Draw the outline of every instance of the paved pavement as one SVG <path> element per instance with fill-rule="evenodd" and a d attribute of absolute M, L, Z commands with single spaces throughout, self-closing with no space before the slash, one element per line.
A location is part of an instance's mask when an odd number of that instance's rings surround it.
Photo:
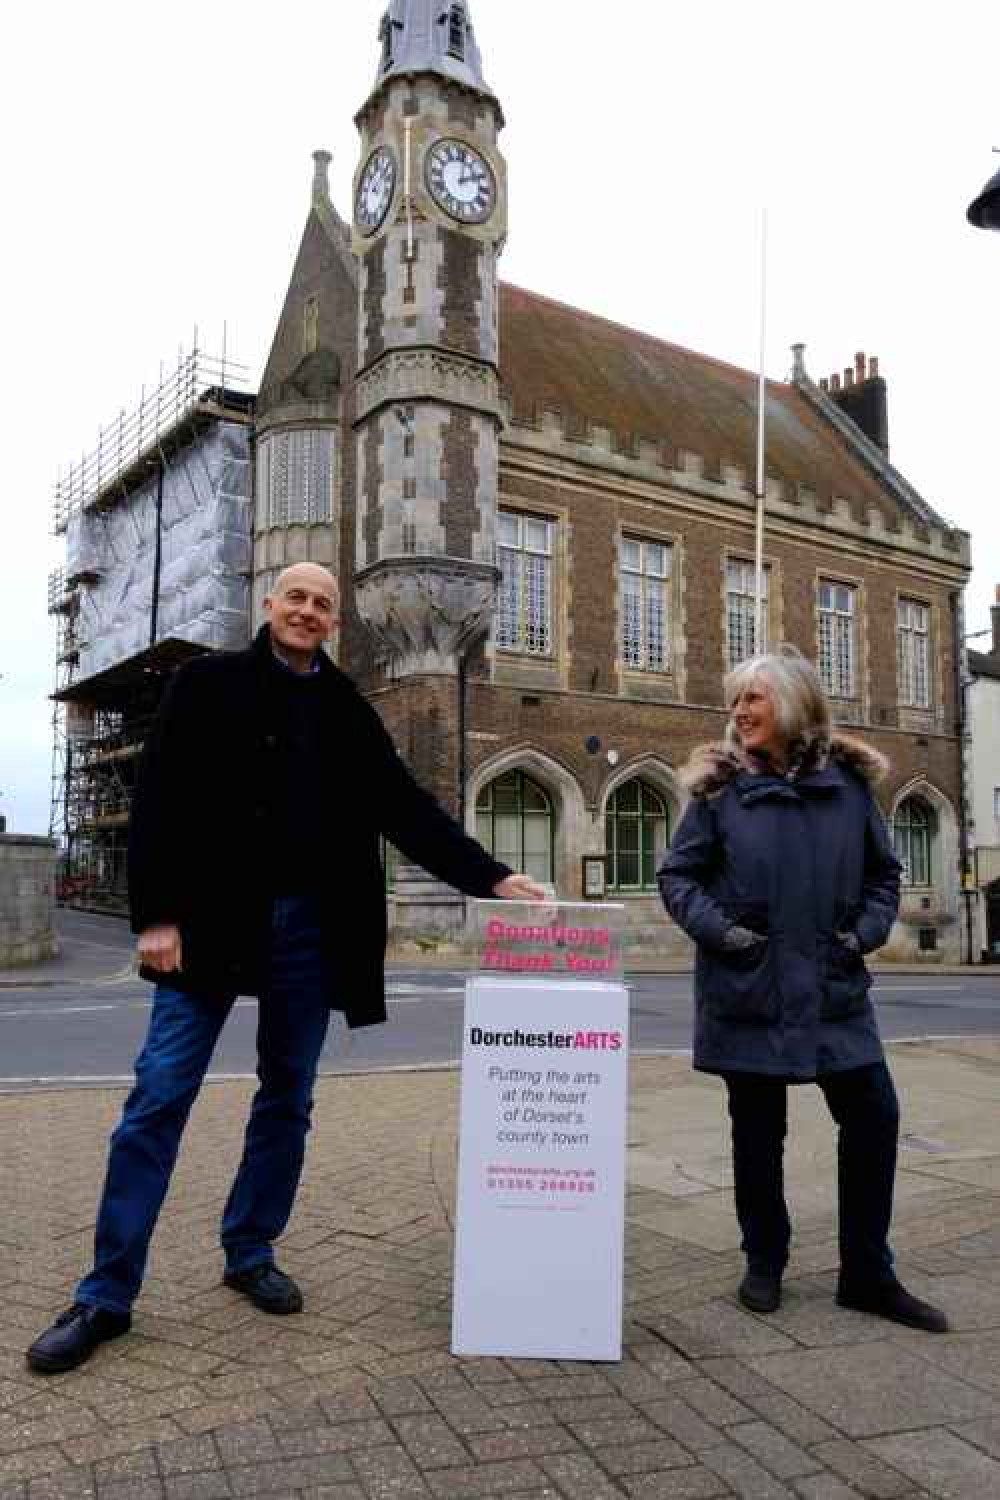
<path fill-rule="evenodd" d="M 454 1359 L 449 1352 L 449 1301 L 458 1078 L 454 1070 L 321 1080 L 305 1183 L 280 1258 L 306 1290 L 303 1316 L 269 1320 L 221 1285 L 216 1223 L 237 1156 L 251 1085 L 237 1081 L 208 1086 L 195 1108 L 130 1337 L 102 1349 L 84 1370 L 48 1381 L 28 1374 L 21 1350 L 65 1303 L 89 1253 L 95 1198 L 122 1090 L 67 1090 L 0 1097 L 0 1230 L 4 1291 L 0 1323 L 0 1500 L 213 1500 L 246 1495 L 334 1500 L 471 1500 L 586 1500 L 745 1497 L 749 1500 L 927 1500 L 997 1500 L 1000 1488 L 1000 1040 L 900 1044 L 889 1049 L 905 1109 L 894 1240 L 905 1280 L 950 1311 L 955 1332 L 926 1337 L 835 1308 L 834 1138 L 817 1089 L 794 1091 L 787 1177 L 798 1232 L 782 1312 L 769 1319 L 745 1313 L 732 1296 L 741 1266 L 730 1196 L 722 1088 L 673 1057 L 634 1059 L 630 1103 L 625 1358 L 620 1365 Z"/>

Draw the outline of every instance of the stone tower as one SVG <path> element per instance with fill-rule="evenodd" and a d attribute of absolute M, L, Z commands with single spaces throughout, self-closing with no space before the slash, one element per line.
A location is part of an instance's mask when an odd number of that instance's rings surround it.
<path fill-rule="evenodd" d="M 359 263 L 358 370 L 355 389 L 357 452 L 356 605 L 387 665 L 392 687 L 379 703 L 419 778 L 453 809 L 460 798 L 455 733 L 456 681 L 464 655 L 489 629 L 496 591 L 495 544 L 500 416 L 497 359 L 497 262 L 506 231 L 506 167 L 496 145 L 503 112 L 485 80 L 468 7 L 462 0 L 391 0 L 379 30 L 381 50 L 374 87 L 357 117 L 362 149 L 354 187 L 353 247 Z"/>

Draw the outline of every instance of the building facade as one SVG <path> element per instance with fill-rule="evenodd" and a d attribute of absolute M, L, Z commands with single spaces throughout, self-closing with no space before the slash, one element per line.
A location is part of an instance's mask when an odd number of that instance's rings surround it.
<path fill-rule="evenodd" d="M 989 651 L 969 651 L 966 697 L 969 744 L 970 838 L 975 887 L 967 899 L 972 902 L 973 950 L 992 963 L 1000 962 L 1000 586 L 991 612 L 992 638 Z"/>
<path fill-rule="evenodd" d="M 884 798 L 908 881 L 894 952 L 957 957 L 961 946 L 962 765 L 958 721 L 963 589 L 968 573 L 968 537 L 947 525 L 889 463 L 886 382 L 863 355 L 843 375 L 814 384 L 798 347 L 790 382 L 768 385 L 767 640 L 755 641 L 753 564 L 755 384 L 752 374 L 501 282 L 496 269 L 507 231 L 506 168 L 497 143 L 504 116 L 484 73 L 467 5 L 395 0 L 383 17 L 376 82 L 356 119 L 361 137 L 350 226 L 329 201 L 326 154 L 317 153 L 313 205 L 260 396 L 269 435 L 279 393 L 310 359 L 338 372 L 332 480 L 324 521 L 332 541 L 316 551 L 314 518 L 257 533 L 258 603 L 280 563 L 300 555 L 336 560 L 346 608 L 336 655 L 374 701 L 418 776 L 503 858 L 578 899 L 584 894 L 584 863 L 628 909 L 635 943 L 676 947 L 655 897 L 654 868 L 684 803 L 677 772 L 693 746 L 724 731 L 723 674 L 761 645 L 790 640 L 818 662 L 840 724 L 873 740 L 893 762 Z M 454 897 L 394 864 L 398 922 L 446 930 L 461 918 Z M 258 457 L 258 518 L 271 471 Z M 308 420 L 302 406 L 289 409 L 289 424 Z"/>
<path fill-rule="evenodd" d="M 890 947 L 895 956 L 958 957 L 962 950 L 962 866 L 967 847 L 961 722 L 962 596 L 969 569 L 969 537 L 945 523 L 889 462 L 887 388 L 875 362 L 860 354 L 843 374 L 814 383 L 798 346 L 790 380 L 767 384 L 766 630 L 758 641 L 754 613 L 756 377 L 744 370 L 501 282 L 498 267 L 508 228 L 502 106 L 488 82 L 465 0 L 392 0 L 382 19 L 375 78 L 357 116 L 359 147 L 351 213 L 343 218 L 329 196 L 329 153 L 315 152 L 310 210 L 259 392 L 246 415 L 254 483 L 247 636 L 280 569 L 307 558 L 329 565 L 341 581 L 342 621 L 331 651 L 375 704 L 416 775 L 501 858 L 577 899 L 603 891 L 626 905 L 633 945 L 667 955 L 685 949 L 655 897 L 654 870 L 684 805 L 678 771 L 696 744 L 723 735 L 725 671 L 763 646 L 790 641 L 817 661 L 841 726 L 874 741 L 893 763 L 882 797 L 907 877 L 903 910 Z M 395 931 L 427 938 L 456 932 L 464 917 L 461 900 L 387 849 Z"/>

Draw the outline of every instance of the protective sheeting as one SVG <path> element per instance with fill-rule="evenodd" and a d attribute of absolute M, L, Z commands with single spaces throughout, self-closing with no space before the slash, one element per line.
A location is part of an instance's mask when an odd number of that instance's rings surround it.
<path fill-rule="evenodd" d="M 249 639 L 250 605 L 249 592 L 252 563 L 252 477 L 246 427 L 224 422 L 207 429 L 185 448 L 170 456 L 163 475 L 160 569 L 156 640 L 172 637 L 218 649 L 241 649 Z M 146 484 L 100 510 L 93 509 L 75 514 L 67 526 L 66 576 L 81 578 L 78 682 L 147 648 L 151 643 L 159 472 L 154 467 Z"/>

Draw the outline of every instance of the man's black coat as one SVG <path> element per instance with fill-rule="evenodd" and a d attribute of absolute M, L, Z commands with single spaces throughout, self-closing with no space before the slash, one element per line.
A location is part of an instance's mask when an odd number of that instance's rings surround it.
<path fill-rule="evenodd" d="M 265 981 L 272 896 L 296 891 L 296 872 L 270 867 L 268 831 L 274 816 L 284 731 L 269 631 L 265 626 L 248 652 L 200 657 L 182 668 L 172 680 L 147 743 L 132 812 L 129 845 L 129 884 L 132 927 L 137 933 L 157 924 L 177 924 L 182 934 L 182 971 L 166 976 L 143 969 L 143 977 L 195 993 L 258 995 Z M 384 973 L 386 914 L 380 835 L 438 878 L 474 897 L 488 897 L 511 870 L 495 861 L 420 788 L 404 766 L 378 716 L 345 675 L 321 656 L 322 755 L 336 781 L 333 797 L 317 791 L 317 848 L 328 872 L 321 894 L 326 906 L 324 937 L 331 961 L 331 1007 L 343 1011 L 349 1027 L 385 1022 Z"/>

